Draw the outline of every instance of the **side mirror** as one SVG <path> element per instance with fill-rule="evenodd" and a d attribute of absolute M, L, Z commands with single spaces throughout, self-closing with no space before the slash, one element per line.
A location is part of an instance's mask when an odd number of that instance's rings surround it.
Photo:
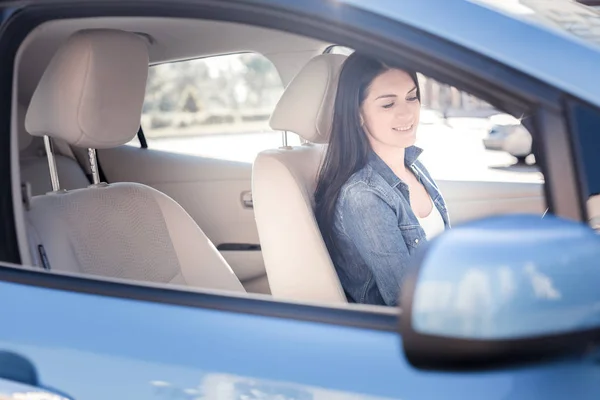
<path fill-rule="evenodd" d="M 490 218 L 456 227 L 435 238 L 415 258 L 415 263 L 402 287 L 400 327 L 405 355 L 413 366 L 426 369 L 452 369 L 491 368 L 509 363 L 524 363 L 562 356 L 581 354 L 600 341 L 600 236 L 583 224 L 550 216 L 513 215 Z"/>

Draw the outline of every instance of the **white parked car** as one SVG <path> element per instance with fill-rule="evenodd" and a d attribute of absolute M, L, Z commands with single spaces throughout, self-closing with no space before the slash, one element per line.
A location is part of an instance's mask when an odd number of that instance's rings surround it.
<path fill-rule="evenodd" d="M 520 120 L 508 114 L 498 114 L 490 117 L 490 127 L 487 135 L 483 140 L 485 148 L 489 150 L 497 150 L 507 152 L 517 158 L 518 163 L 524 163 L 526 158 L 532 153 L 532 137 L 528 130 L 521 124 Z"/>

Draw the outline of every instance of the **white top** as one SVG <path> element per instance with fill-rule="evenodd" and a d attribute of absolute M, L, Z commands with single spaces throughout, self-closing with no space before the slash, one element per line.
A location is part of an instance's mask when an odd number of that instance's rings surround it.
<path fill-rule="evenodd" d="M 419 223 L 424 230 L 426 235 L 427 240 L 430 240 L 437 235 L 443 232 L 445 228 L 444 222 L 442 216 L 437 208 L 431 200 L 432 208 L 429 215 L 423 218 L 420 218 L 417 216 Z"/>

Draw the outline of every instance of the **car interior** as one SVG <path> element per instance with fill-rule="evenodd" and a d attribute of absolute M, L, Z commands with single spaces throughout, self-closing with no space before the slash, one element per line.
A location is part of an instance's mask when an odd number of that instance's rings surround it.
<path fill-rule="evenodd" d="M 23 265 L 55 273 L 74 274 L 160 285 L 168 284 L 194 289 L 222 291 L 282 300 L 345 305 L 347 301 L 315 219 L 313 198 L 317 174 L 327 147 L 338 75 L 346 56 L 329 51 L 336 44 L 262 27 L 220 21 L 158 17 L 105 17 L 56 20 L 40 24 L 27 38 L 19 50 L 15 67 L 13 130 L 20 176 L 14 178 L 23 186 L 17 203 L 23 210 L 17 218 Z M 142 120 L 149 70 L 161 65 L 199 59 L 246 53 L 262 55 L 275 69 L 284 89 L 269 114 L 270 133 L 282 142 L 258 151 L 250 162 L 158 149 L 149 138 L 147 148 L 137 140 L 144 132 Z M 438 184 L 445 198 L 453 225 L 497 214 L 516 213 L 544 214 L 543 179 L 526 181 L 466 179 L 438 179 Z M 233 151 L 244 145 L 231 140 L 227 145 Z"/>

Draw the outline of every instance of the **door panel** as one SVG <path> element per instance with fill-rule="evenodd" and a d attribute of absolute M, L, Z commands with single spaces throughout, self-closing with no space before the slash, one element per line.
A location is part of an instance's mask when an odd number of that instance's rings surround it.
<path fill-rule="evenodd" d="M 245 268 L 240 268 L 235 272 L 241 281 L 248 281 L 259 278 L 264 276 L 265 273 L 263 260 L 261 251 L 236 251 L 220 250 L 221 253 L 230 265 L 243 265 Z"/>
<path fill-rule="evenodd" d="M 437 182 L 447 204 L 451 221 L 453 225 L 492 215 L 512 213 L 532 213 L 542 215 L 546 208 L 543 192 L 543 183 L 519 182 L 493 182 L 473 181 L 439 180 Z"/>
<path fill-rule="evenodd" d="M 4 307 L 1 316 L 5 329 L 0 329 L 0 350 L 12 352 L 28 359 L 36 368 L 41 383 L 80 400 L 129 399 L 291 399 L 314 400 L 427 399 L 439 398 L 442 392 L 447 399 L 501 399 L 564 398 L 595 399 L 600 388 L 600 371 L 592 361 L 574 358 L 545 365 L 469 373 L 420 371 L 408 365 L 402 353 L 401 338 L 393 330 L 348 326 L 171 304 L 44 288 L 0 281 L 0 304 L 16 304 L 20 307 Z M 301 315 L 324 314 L 313 308 L 281 303 L 277 303 L 282 313 L 289 306 Z M 392 327 L 396 325 L 396 315 L 390 312 L 380 316 Z M 202 293 L 178 293 L 177 298 L 191 298 Z M 161 296 L 173 298 L 168 290 L 160 290 Z M 0 396 L 8 389 L 0 383 Z M 332 309 L 330 313 L 338 315 L 344 311 Z M 141 291 L 124 287 L 129 293 Z M 217 296 L 212 296 L 213 304 L 218 304 Z"/>
<path fill-rule="evenodd" d="M 261 278 L 264 284 L 266 277 L 253 211 L 244 201 L 251 188 L 251 179 L 252 165 L 248 163 L 207 158 L 128 146 L 122 146 L 118 148 L 98 151 L 98 158 L 108 182 L 137 182 L 151 186 L 170 196 L 182 206 L 197 223 L 217 248 L 221 247 L 234 250 L 223 250 L 222 254 L 229 263 L 243 284 Z M 257 285 L 255 281 L 251 287 L 265 293 L 265 285 Z M 245 252 L 236 248 L 251 248 Z"/>

